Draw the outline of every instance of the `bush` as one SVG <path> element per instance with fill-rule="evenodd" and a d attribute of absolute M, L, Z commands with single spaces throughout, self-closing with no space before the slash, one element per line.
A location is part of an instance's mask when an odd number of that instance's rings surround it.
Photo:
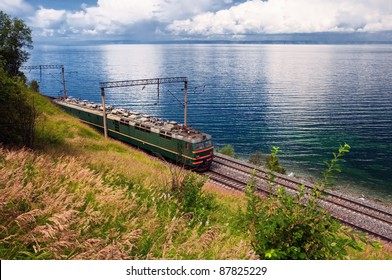
<path fill-rule="evenodd" d="M 29 101 L 26 93 L 27 91 L 24 85 L 9 77 L 1 67 L 0 70 L 0 102 L 1 106 L 0 115 L 0 143 L 8 145 L 21 145 L 29 147 L 32 147 L 34 142 L 34 132 L 36 112 L 34 108 Z"/>
<path fill-rule="evenodd" d="M 203 224 L 207 223 L 209 211 L 213 210 L 215 203 L 213 194 L 207 194 L 203 193 L 202 188 L 206 182 L 206 178 L 192 172 L 187 172 L 183 178 L 182 182 L 179 188 L 175 189 L 175 194 L 180 204 L 181 209 L 182 213 L 191 214 L 194 223 L 196 222 L 200 222 Z"/>
<path fill-rule="evenodd" d="M 234 158 L 237 158 L 237 154 L 236 156 L 234 149 L 232 145 L 229 144 L 225 146 L 220 149 L 217 150 L 217 152 Z"/>
<path fill-rule="evenodd" d="M 277 156 L 278 153 L 280 152 L 279 147 L 273 147 L 272 149 L 272 153 L 269 155 L 264 155 L 259 151 L 257 151 L 249 157 L 248 162 L 252 164 L 260 166 L 264 166 L 270 170 L 274 170 L 274 171 L 279 173 L 284 174 L 286 173 L 286 169 L 281 165 Z"/>
<path fill-rule="evenodd" d="M 29 85 L 31 90 L 33 90 L 35 92 L 39 92 L 39 84 L 36 80 L 32 80 L 30 83 L 30 85 Z"/>
<path fill-rule="evenodd" d="M 361 243 L 358 243 L 355 238 L 359 235 L 353 232 L 349 229 L 341 226 L 340 223 L 322 208 L 318 205 L 318 200 L 325 186 L 325 182 L 330 182 L 330 177 L 334 171 L 339 171 L 336 167 L 337 163 L 345 153 L 349 151 L 349 146 L 346 144 L 340 148 L 338 154 L 334 154 L 334 159 L 328 165 L 328 170 L 324 174 L 324 178 L 317 189 L 307 193 L 302 185 L 298 194 L 294 195 L 288 194 L 283 187 L 279 187 L 276 192 L 276 196 L 271 196 L 266 200 L 261 199 L 254 188 L 255 180 L 249 183 L 246 193 L 248 206 L 247 207 L 247 218 L 249 222 L 249 226 L 252 246 L 256 253 L 263 259 L 341 259 L 347 256 L 347 248 L 353 248 L 357 250 L 362 250 Z M 277 150 L 275 148 L 271 153 L 276 157 Z"/>
<path fill-rule="evenodd" d="M 261 153 L 260 151 L 257 151 L 249 157 L 248 162 L 255 165 L 262 166 L 263 164 L 266 160 L 266 156 Z"/>
<path fill-rule="evenodd" d="M 271 154 L 267 156 L 266 161 L 266 167 L 270 170 L 283 174 L 287 173 L 286 172 L 285 168 L 281 166 L 281 165 L 277 156 L 277 155 L 280 151 L 279 147 L 272 147 Z"/>

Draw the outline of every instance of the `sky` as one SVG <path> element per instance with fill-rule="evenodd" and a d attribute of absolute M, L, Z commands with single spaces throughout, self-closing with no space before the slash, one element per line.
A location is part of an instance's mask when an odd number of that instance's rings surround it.
<path fill-rule="evenodd" d="M 310 38 L 329 40 L 344 38 L 367 40 L 392 41 L 392 0 L 200 0 L 46 0 L 1 0 L 0 9 L 10 15 L 21 18 L 33 31 L 33 41 L 46 42 L 120 40 L 147 42 L 181 40 L 213 40 L 256 41 L 271 38 L 278 40 L 306 40 Z"/>

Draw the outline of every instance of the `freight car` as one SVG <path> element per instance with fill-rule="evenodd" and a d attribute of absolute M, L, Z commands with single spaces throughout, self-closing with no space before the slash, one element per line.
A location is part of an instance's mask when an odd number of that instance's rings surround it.
<path fill-rule="evenodd" d="M 174 121 L 167 121 L 137 112 L 114 108 L 106 105 L 108 134 L 109 136 L 155 154 L 158 154 L 167 159 L 180 164 L 197 171 L 205 171 L 209 169 L 213 158 L 213 153 L 212 136 L 195 130 L 189 127 L 181 125 Z M 103 129 L 103 109 L 102 105 L 87 101 L 74 98 L 61 98 L 54 100 L 62 109 L 86 123 L 102 131 Z"/>

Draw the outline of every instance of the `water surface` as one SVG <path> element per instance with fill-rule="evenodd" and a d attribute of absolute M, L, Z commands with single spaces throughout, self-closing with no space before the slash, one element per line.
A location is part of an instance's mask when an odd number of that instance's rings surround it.
<path fill-rule="evenodd" d="M 53 64 L 65 64 L 68 95 L 100 103 L 99 82 L 160 77 L 187 76 L 189 80 L 189 107 L 188 122 L 194 127 L 213 135 L 215 146 L 232 145 L 240 156 L 246 158 L 257 150 L 267 154 L 273 146 L 278 146 L 282 151 L 280 158 L 289 171 L 317 179 L 325 168 L 323 161 L 330 159 L 332 151 L 337 151 L 340 144 L 349 143 L 352 148 L 346 159 L 342 174 L 337 181 L 340 188 L 361 195 L 378 197 L 383 200 L 392 200 L 392 69 L 392 46 L 388 45 L 105 45 L 68 47 L 36 46 L 28 65 Z M 107 91 L 107 103 L 148 113 L 167 119 L 183 121 L 182 84 L 160 85 L 160 94 L 158 99 L 156 86 L 112 89 Z M 56 97 L 62 94 L 61 76 L 59 70 L 44 70 L 41 77 L 38 71 L 30 71 L 27 77 L 40 80 L 41 91 Z"/>

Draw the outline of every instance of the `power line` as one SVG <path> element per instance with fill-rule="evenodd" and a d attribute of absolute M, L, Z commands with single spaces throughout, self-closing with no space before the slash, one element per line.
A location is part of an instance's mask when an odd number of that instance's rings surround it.
<path fill-rule="evenodd" d="M 188 82 L 187 77 L 170 77 L 166 78 L 158 78 L 148 79 L 128 80 L 120 81 L 104 82 L 100 82 L 102 102 L 103 111 L 104 133 L 105 137 L 107 137 L 107 121 L 106 117 L 105 94 L 105 88 L 129 87 L 134 86 L 142 86 L 148 85 L 157 84 L 158 96 L 158 103 L 159 99 L 160 84 L 185 82 L 184 83 L 184 126 L 188 125 L 187 124 L 187 92 Z"/>
<path fill-rule="evenodd" d="M 109 88 L 122 87 L 137 86 L 144 85 L 159 84 L 172 83 L 187 82 L 187 78 L 185 77 L 171 77 L 167 78 L 159 78 L 149 79 L 129 80 L 122 81 L 104 82 L 100 82 L 101 89 L 102 88 Z"/>
<path fill-rule="evenodd" d="M 63 85 L 63 90 L 64 90 L 63 94 L 65 99 L 67 96 L 65 78 L 65 74 L 64 65 L 56 65 L 52 64 L 54 65 L 43 65 L 25 66 L 21 66 L 20 69 L 27 70 L 32 70 L 39 69 L 40 71 L 40 82 L 42 79 L 42 70 L 49 69 L 61 69 L 62 71 L 62 81 L 59 82 Z"/>
<path fill-rule="evenodd" d="M 28 70 L 37 69 L 43 70 L 44 69 L 60 69 L 64 68 L 64 65 L 37 65 L 35 66 L 21 66 L 20 69 L 24 69 Z"/>

